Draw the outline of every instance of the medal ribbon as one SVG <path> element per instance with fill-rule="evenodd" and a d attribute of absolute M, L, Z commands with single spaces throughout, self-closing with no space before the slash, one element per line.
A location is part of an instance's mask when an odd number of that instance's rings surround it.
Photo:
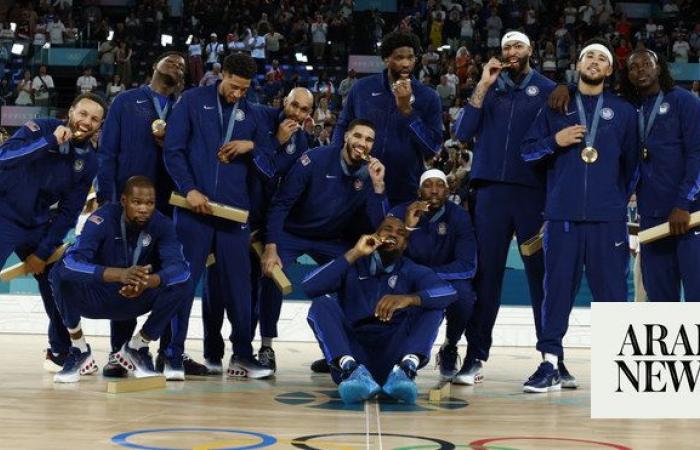
<path fill-rule="evenodd" d="M 584 109 L 580 93 L 576 92 L 576 101 L 579 119 L 581 123 L 586 129 L 584 136 L 586 147 L 593 147 L 597 133 L 601 110 L 603 105 L 603 94 L 601 93 L 598 98 L 593 116 L 593 119 L 590 130 L 587 125 L 587 119 L 585 109 Z"/>

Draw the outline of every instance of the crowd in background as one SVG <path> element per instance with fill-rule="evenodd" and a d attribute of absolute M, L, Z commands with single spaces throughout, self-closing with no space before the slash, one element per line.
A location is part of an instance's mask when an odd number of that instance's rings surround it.
<path fill-rule="evenodd" d="M 319 0 L 304 2 L 289 0 L 186 0 L 174 8 L 165 0 L 143 0 L 126 10 L 102 7 L 92 0 L 24 0 L 0 9 L 0 100 L 3 104 L 56 106 L 55 91 L 59 87 L 48 66 L 37 64 L 47 43 L 52 47 L 73 46 L 98 49 L 96 65 L 82 68 L 70 87 L 75 92 L 98 92 L 111 102 L 121 91 L 147 83 L 152 59 L 163 50 L 161 34 L 173 36 L 173 49 L 182 50 L 188 57 L 188 86 L 214 84 L 221 74 L 221 61 L 230 52 L 247 52 L 258 62 L 258 75 L 251 93 L 252 100 L 279 107 L 285 94 L 297 85 L 311 88 L 315 98 L 314 146 L 328 142 L 346 95 L 360 74 L 347 68 L 349 54 L 376 54 L 382 35 L 396 29 L 411 30 L 420 37 L 423 48 L 413 75 L 421 82 L 434 88 L 442 101 L 445 130 L 443 151 L 431 164 L 450 174 L 455 202 L 464 197 L 472 158 L 470 143 L 460 143 L 448 133 L 457 114 L 478 81 L 485 61 L 500 54 L 500 38 L 507 29 L 525 30 L 532 42 L 531 66 L 556 81 L 571 83 L 577 81 L 576 58 L 583 42 L 596 35 L 609 39 L 619 66 L 634 48 L 650 48 L 671 62 L 697 63 L 700 52 L 700 11 L 691 0 L 666 0 L 653 3 L 654 17 L 647 20 L 630 20 L 613 0 L 546 1 L 533 0 L 398 0 L 398 12 L 354 11 L 352 0 Z M 21 55 L 11 53 L 14 43 L 25 44 Z M 688 87 L 698 96 L 699 85 L 697 81 Z M 618 79 L 612 78 L 611 87 L 615 90 Z"/>

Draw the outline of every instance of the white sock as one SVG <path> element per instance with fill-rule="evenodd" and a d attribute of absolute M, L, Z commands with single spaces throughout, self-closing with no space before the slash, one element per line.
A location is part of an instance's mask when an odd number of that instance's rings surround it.
<path fill-rule="evenodd" d="M 87 352 L 88 350 L 87 344 L 84 335 L 79 338 L 80 339 L 75 339 L 71 338 L 71 340 L 72 346 L 78 348 L 83 353 Z"/>
<path fill-rule="evenodd" d="M 272 347 L 273 338 L 271 337 L 261 337 L 261 346 L 264 347 Z"/>
<path fill-rule="evenodd" d="M 141 348 L 148 347 L 150 341 L 146 340 L 141 334 L 142 333 L 136 333 L 131 339 L 128 344 L 129 347 L 136 350 L 140 350 Z"/>
<path fill-rule="evenodd" d="M 347 366 L 346 365 L 346 364 L 355 363 L 356 365 L 356 361 L 353 356 L 346 355 L 341 357 L 339 361 L 339 365 L 341 369 Z"/>
<path fill-rule="evenodd" d="M 557 368 L 558 364 L 558 357 L 555 355 L 547 353 L 545 353 L 544 356 L 544 361 L 551 363 L 554 367 L 555 368 Z"/>
<path fill-rule="evenodd" d="M 410 361 L 413 365 L 415 370 L 416 368 L 416 371 L 419 365 L 420 361 L 420 360 L 418 356 L 414 354 L 408 354 L 403 357 L 401 362 Z"/>

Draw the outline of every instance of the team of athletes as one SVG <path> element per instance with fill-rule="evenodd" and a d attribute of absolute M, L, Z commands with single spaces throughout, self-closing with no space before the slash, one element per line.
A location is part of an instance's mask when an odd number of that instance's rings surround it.
<path fill-rule="evenodd" d="M 50 322 L 46 367 L 56 372 L 54 382 L 74 382 L 98 369 L 81 328 L 81 317 L 111 320 L 111 352 L 102 374 L 113 377 L 165 375 L 168 380 L 184 380 L 186 376 L 222 374 L 225 345 L 220 331 L 225 314 L 231 325 L 232 354 L 225 372 L 228 377 L 266 378 L 278 370 L 274 345 L 283 297 L 270 277 L 277 268 L 286 270 L 304 253 L 320 264 L 301 284 L 312 301 L 307 319 L 324 353 L 312 370 L 330 372 L 345 402 L 363 401 L 381 392 L 409 404 L 416 401 L 415 373 L 428 362 L 443 317 L 447 320 L 446 336 L 437 356 L 442 380 L 469 385 L 482 382 L 499 306 L 508 250 L 514 234 L 520 244 L 543 231 L 543 250 L 524 259 L 541 363 L 524 384 L 524 392 L 539 393 L 578 386 L 564 364 L 562 342 L 584 269 L 595 301 L 627 301 L 628 259 L 626 208 L 630 195 L 636 191 L 642 230 L 669 221 L 673 236 L 641 247 L 643 279 L 650 301 L 679 301 L 682 287 L 686 300 L 700 300 L 700 283 L 691 273 L 700 260 L 700 232 L 690 229 L 690 214 L 700 209 L 700 100 L 674 85 L 665 62 L 650 50 L 635 50 L 623 65 L 621 96 L 604 89 L 617 64 L 604 40 L 587 41 L 578 58 L 579 83 L 558 87 L 530 66 L 531 42 L 523 32 L 509 31 L 501 38 L 502 57 L 489 60 L 468 103 L 456 117 L 454 132 L 459 140 L 476 140 L 468 211 L 450 201 L 446 174 L 425 165 L 440 152 L 443 130 L 438 94 L 411 76 L 420 50 L 416 35 L 400 31 L 385 36 L 380 49 L 387 70 L 358 80 L 349 92 L 330 145 L 310 149 L 306 131 L 315 98 L 306 88 L 294 88 L 278 109 L 252 103 L 245 97 L 258 68 L 247 54 L 230 54 L 223 62 L 223 78 L 214 85 L 183 91 L 186 61 L 179 52 L 164 53 L 154 64 L 151 84 L 120 94 L 108 111 L 102 99 L 89 93 L 75 98 L 66 121 L 39 119 L 28 122 L 0 147 L 0 250 L 0 261 L 16 251 L 37 279 Z M 199 280 L 203 280 L 204 362 L 195 362 L 185 351 L 191 308 Z M 101 207 L 89 216 L 76 242 L 55 265 L 46 263 L 74 223 L 93 184 Z M 212 215 L 212 201 L 250 212 L 244 224 Z M 167 200 L 173 190 L 185 197 L 188 208 L 171 207 Z M 469 346 L 460 367 L 457 345 L 464 334 Z M 160 339 L 160 348 L 154 365 L 148 343 Z M 252 342 L 259 322 L 262 341 L 256 353 Z M 259 241 L 264 250 L 258 260 L 250 243 Z M 135 318 L 145 313 L 149 317 L 138 332 Z M 101 129 L 99 152 L 93 142 Z"/>

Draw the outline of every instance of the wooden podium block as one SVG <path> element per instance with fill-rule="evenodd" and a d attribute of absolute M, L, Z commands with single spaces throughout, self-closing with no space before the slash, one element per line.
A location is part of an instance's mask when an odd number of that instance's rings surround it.
<path fill-rule="evenodd" d="M 272 273 L 272 279 L 275 284 L 282 293 L 284 295 L 291 293 L 293 289 L 290 281 L 279 266 L 276 266 Z M 251 246 L 255 252 L 259 259 L 261 259 L 264 251 L 261 241 L 256 241 L 251 243 Z"/>
<path fill-rule="evenodd" d="M 523 256 L 531 256 L 535 254 L 541 250 L 543 246 L 543 234 L 544 233 L 540 232 L 520 245 L 520 251 Z"/>
<path fill-rule="evenodd" d="M 8 282 L 15 278 L 22 276 L 29 274 L 28 273 L 26 266 L 24 262 L 20 262 L 1 271 L 0 274 L 0 280 Z M 49 257 L 47 261 L 47 265 L 55 262 L 59 260 L 63 255 L 69 244 L 63 244 L 55 250 L 53 254 Z"/>
<path fill-rule="evenodd" d="M 641 244 L 647 244 L 666 237 L 670 236 L 670 227 L 668 222 L 659 225 L 645 230 L 639 231 L 638 235 Z M 689 228 L 697 227 L 700 223 L 700 210 L 691 214 Z"/>
<path fill-rule="evenodd" d="M 222 204 L 214 202 L 208 202 L 212 210 L 212 215 L 218 217 L 241 223 L 247 223 L 249 214 L 249 212 L 245 210 Z M 187 202 L 186 198 L 176 192 L 172 192 L 169 200 L 169 204 L 175 206 L 186 209 L 191 210 L 190 206 Z"/>
<path fill-rule="evenodd" d="M 166 386 L 166 380 L 165 376 L 152 376 L 154 377 L 136 378 L 131 378 L 120 381 L 110 381 L 107 385 L 107 392 L 113 394 L 136 392 L 150 390 L 164 389 Z"/>
<path fill-rule="evenodd" d="M 450 382 L 441 382 L 436 388 L 430 389 L 429 394 L 429 403 L 440 403 L 444 399 L 448 399 L 451 394 L 451 386 Z"/>

